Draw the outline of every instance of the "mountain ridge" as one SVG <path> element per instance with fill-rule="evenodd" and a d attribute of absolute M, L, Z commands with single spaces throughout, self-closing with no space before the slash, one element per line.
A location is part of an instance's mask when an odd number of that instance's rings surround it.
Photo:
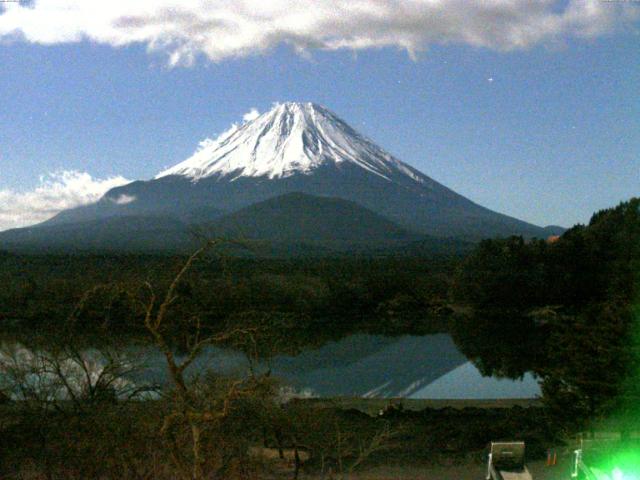
<path fill-rule="evenodd" d="M 213 223 L 213 231 L 226 236 L 236 236 L 283 242 L 296 240 L 308 243 L 339 244 L 357 243 L 362 244 L 390 244 L 399 242 L 417 240 L 420 236 L 401 227 L 382 216 L 353 202 L 334 197 L 319 197 L 297 192 L 292 192 L 259 202 L 224 216 Z"/>
<path fill-rule="evenodd" d="M 357 132 L 334 113 L 316 104 L 290 102 L 277 105 L 271 110 L 240 126 L 235 126 L 214 140 L 203 142 L 194 155 L 146 181 L 136 181 L 110 190 L 96 203 L 61 212 L 40 226 L 50 226 L 104 221 L 113 223 L 112 217 L 135 219 L 164 216 L 189 224 L 195 218 L 202 223 L 230 214 L 264 201 L 294 192 L 319 197 L 333 197 L 354 203 L 407 231 L 432 237 L 461 239 L 465 241 L 476 241 L 483 238 L 515 235 L 548 238 L 550 230 L 495 212 L 475 203 L 394 157 Z M 310 203 L 301 202 L 298 208 L 312 210 Z M 124 223 L 118 223 L 118 227 L 125 235 Z M 132 234 L 138 231 L 132 226 Z"/>
<path fill-rule="evenodd" d="M 373 251 L 380 248 L 395 248 L 419 241 L 425 242 L 429 251 L 431 241 L 435 252 L 443 250 L 440 243 L 408 231 L 379 215 L 353 202 L 333 197 L 317 197 L 302 193 L 293 192 L 256 203 L 232 213 L 223 215 L 216 211 L 193 211 L 186 221 L 169 215 L 114 217 L 77 223 L 46 225 L 10 230 L 0 235 L 0 245 L 14 247 L 29 244 L 28 252 L 37 249 L 53 251 L 117 251 L 128 247 L 132 251 L 178 251 L 187 252 L 198 247 L 201 238 L 225 237 L 268 242 L 276 247 L 271 249 L 257 246 L 257 251 L 277 254 L 287 249 L 298 254 L 338 254 L 351 251 Z M 127 233 L 137 232 L 135 239 L 128 238 Z"/>

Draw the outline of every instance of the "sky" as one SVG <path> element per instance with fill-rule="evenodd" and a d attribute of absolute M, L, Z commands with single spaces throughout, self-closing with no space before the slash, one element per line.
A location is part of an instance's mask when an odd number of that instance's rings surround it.
<path fill-rule="evenodd" d="M 390 153 L 461 194 L 486 207 L 539 225 L 587 223 L 593 212 L 640 194 L 640 1 L 584 0 L 323 0 L 199 0 L 167 1 L 36 0 L 0 3 L 0 230 L 40 222 L 63 209 L 98 200 L 108 189 L 135 179 L 147 179 L 192 155 L 201 141 L 223 132 L 249 112 L 269 110 L 275 102 L 308 101 L 324 105 Z"/>

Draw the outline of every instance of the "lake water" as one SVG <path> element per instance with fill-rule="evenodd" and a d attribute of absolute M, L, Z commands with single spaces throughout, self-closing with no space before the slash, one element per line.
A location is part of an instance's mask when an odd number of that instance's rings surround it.
<path fill-rule="evenodd" d="M 441 334 L 418 336 L 387 336 L 358 334 L 305 351 L 295 356 L 277 356 L 269 364 L 272 374 L 298 390 L 319 397 L 343 396 L 383 398 L 396 397 L 420 399 L 484 399 L 507 398 L 534 398 L 540 395 L 540 389 L 534 378 L 529 373 L 520 380 L 500 379 L 483 376 L 478 370 L 458 349 L 449 335 Z M 246 369 L 248 364 L 242 355 L 228 350 L 210 349 L 192 367 L 195 371 L 210 368 L 227 373 L 240 372 Z M 162 381 L 164 374 L 162 359 L 158 357 L 150 362 L 147 375 L 157 381 Z"/>
<path fill-rule="evenodd" d="M 318 348 L 308 349 L 295 356 L 279 355 L 260 368 L 271 368 L 272 375 L 301 394 L 316 397 L 349 397 L 435 399 L 471 399 L 534 398 L 540 395 L 538 384 L 530 374 L 519 380 L 500 379 L 482 376 L 472 363 L 460 352 L 449 335 L 441 334 L 418 336 L 389 336 L 360 334 L 349 336 L 338 341 L 329 342 Z M 194 374 L 208 370 L 229 374 L 244 374 L 250 366 L 246 357 L 237 351 L 210 347 L 191 365 L 189 371 Z M 167 383 L 167 375 L 163 356 L 152 347 L 130 347 L 124 352 L 144 366 L 136 373 L 127 378 L 135 385 Z M 105 362 L 99 351 L 86 350 L 82 355 L 97 376 Z M 5 343 L 2 352 L 20 352 L 19 363 L 29 363 L 34 357 L 32 351 L 18 345 Z M 72 362 L 65 368 L 79 370 Z"/>

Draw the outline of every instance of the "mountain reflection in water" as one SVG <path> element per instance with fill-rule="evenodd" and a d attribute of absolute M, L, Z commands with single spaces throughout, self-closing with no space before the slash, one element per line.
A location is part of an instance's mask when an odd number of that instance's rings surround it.
<path fill-rule="evenodd" d="M 392 336 L 357 334 L 327 343 L 320 347 L 306 350 L 294 356 L 280 355 L 254 368 L 271 370 L 271 374 L 295 391 L 307 396 L 330 397 L 406 398 L 423 399 L 468 399 L 533 398 L 540 394 L 539 385 L 529 373 L 521 380 L 500 379 L 482 376 L 476 368 L 458 349 L 449 335 L 445 334 Z M 119 349 L 115 355 L 137 367 L 130 369 L 125 380 L 137 386 L 166 384 L 168 380 L 164 358 L 160 352 L 150 346 L 131 346 Z M 190 367 L 189 373 L 195 375 L 209 370 L 224 374 L 246 374 L 250 364 L 244 355 L 232 350 L 212 347 L 205 350 Z M 80 357 L 85 365 L 98 375 L 105 367 L 101 364 L 99 351 L 85 350 Z M 29 349 L 17 343 L 3 343 L 3 351 L 11 350 L 20 354 L 13 360 L 36 358 Z"/>
<path fill-rule="evenodd" d="M 532 398 L 538 396 L 540 391 L 537 383 L 529 373 L 521 380 L 499 379 L 482 376 L 458 349 L 449 334 L 438 334 L 419 336 L 392 336 L 355 334 L 313 349 L 306 350 L 295 356 L 277 356 L 264 366 L 271 369 L 272 375 L 279 378 L 296 389 L 320 397 L 344 396 L 382 398 L 398 397 L 411 398 L 448 398 L 471 399 L 514 398 Z M 211 348 L 192 367 L 195 371 L 211 368 L 223 373 L 241 372 L 249 365 L 243 356 L 233 351 Z M 152 364 L 151 372 L 155 380 L 160 381 L 163 375 L 162 362 L 159 356 Z"/>

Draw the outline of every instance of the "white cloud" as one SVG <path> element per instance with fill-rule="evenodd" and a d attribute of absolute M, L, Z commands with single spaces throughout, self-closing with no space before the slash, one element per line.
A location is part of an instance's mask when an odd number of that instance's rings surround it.
<path fill-rule="evenodd" d="M 543 43 L 560 42 L 569 37 L 595 37 L 638 20 L 640 5 L 636 2 L 591 0 L 263 0 L 34 0 L 28 4 L 0 3 L 0 36 L 44 44 L 76 42 L 87 40 L 119 47 L 135 43 L 145 44 L 150 51 L 167 53 L 169 65 L 190 65 L 201 54 L 213 61 L 265 52 L 280 44 L 289 45 L 301 53 L 314 49 L 336 50 L 341 49 L 359 50 L 371 48 L 394 47 L 406 50 L 411 56 L 434 44 L 456 43 L 501 50 L 520 49 Z"/>
<path fill-rule="evenodd" d="M 111 201 L 117 205 L 125 205 L 133 202 L 138 198 L 135 196 L 124 194 L 122 194 L 115 198 L 110 198 Z"/>
<path fill-rule="evenodd" d="M 260 116 L 260 112 L 255 108 L 251 108 L 250 111 L 245 113 L 242 117 L 242 124 L 238 124 L 237 122 L 232 123 L 230 127 L 215 138 L 205 138 L 204 140 L 200 141 L 197 149 L 191 159 L 197 163 L 199 161 L 196 155 L 200 152 L 214 149 L 215 147 L 223 142 L 236 132 L 240 127 L 246 123 L 254 120 Z M 184 161 L 178 164 L 164 169 L 154 177 L 156 179 L 175 174 L 179 174 L 184 166 Z M 276 101 L 273 105 L 274 106 L 280 105 Z"/>
<path fill-rule="evenodd" d="M 251 110 L 243 115 L 243 122 L 248 122 L 254 120 L 260 115 L 259 111 L 255 108 L 251 108 Z"/>
<path fill-rule="evenodd" d="M 18 192 L 11 190 L 0 190 L 0 231 L 6 229 L 26 226 L 41 222 L 48 219 L 63 210 L 95 202 L 101 198 L 109 189 L 129 183 L 130 181 L 120 176 L 103 179 L 94 179 L 88 173 L 73 171 L 63 171 L 40 178 L 40 183 L 34 190 L 26 192 Z"/>

